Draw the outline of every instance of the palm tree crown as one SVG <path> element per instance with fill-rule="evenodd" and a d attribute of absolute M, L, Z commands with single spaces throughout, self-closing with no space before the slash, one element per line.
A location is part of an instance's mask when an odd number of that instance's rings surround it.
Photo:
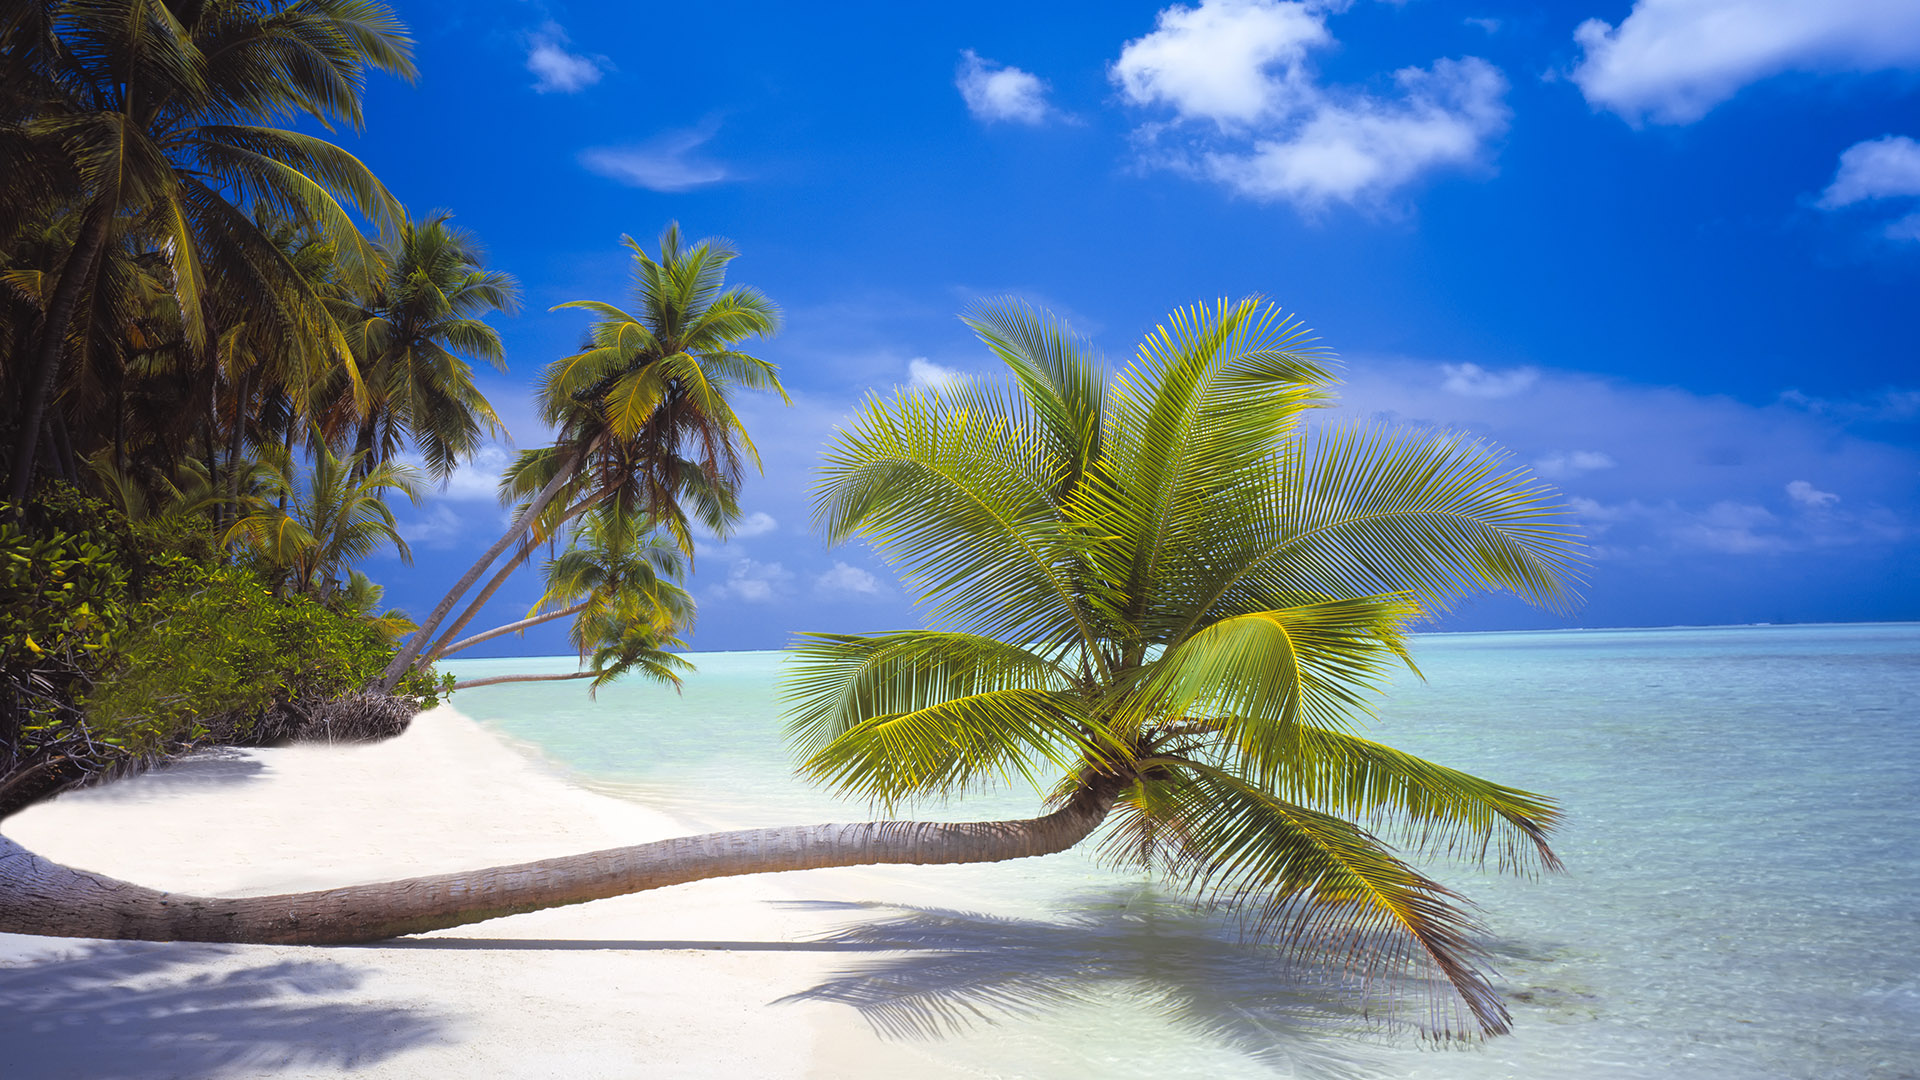
<path fill-rule="evenodd" d="M 1483 1031 L 1504 1031 L 1507 1014 L 1476 964 L 1472 924 L 1449 891 L 1398 857 L 1381 837 L 1404 840 L 1414 853 L 1495 851 L 1503 867 L 1556 866 L 1545 838 L 1558 813 L 1552 801 L 1405 755 L 1355 732 L 1394 667 L 1408 664 L 1407 624 L 1473 590 L 1502 588 L 1549 607 L 1574 603 L 1575 541 L 1551 505 L 1552 493 L 1485 446 L 1448 435 L 1346 427 L 1307 432 L 1302 414 L 1331 400 L 1330 359 L 1297 323 L 1252 300 L 1180 311 L 1144 341 L 1134 364 L 1112 380 L 1061 325 L 1013 302 L 982 309 L 969 323 L 1011 372 L 1010 385 L 970 383 L 871 401 L 830 448 L 816 496 L 816 517 L 830 541 L 867 537 L 931 600 L 939 629 L 803 638 L 789 683 L 793 734 L 810 777 L 880 803 L 952 795 L 1019 775 L 1050 786 L 1056 803 L 1112 807 L 1104 853 L 1163 873 L 1201 896 L 1250 904 L 1253 925 L 1303 951 L 1324 950 L 1379 990 L 1376 971 L 1440 977 L 1433 1028 L 1460 1031 L 1459 1005 Z"/>

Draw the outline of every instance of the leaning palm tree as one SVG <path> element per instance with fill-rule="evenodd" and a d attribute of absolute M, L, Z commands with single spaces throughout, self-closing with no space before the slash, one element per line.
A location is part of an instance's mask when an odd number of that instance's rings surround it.
<path fill-rule="evenodd" d="M 545 564 L 545 590 L 526 617 L 456 641 L 428 656 L 430 663 L 490 640 L 564 618 L 574 619 L 568 633 L 584 667 L 577 672 L 486 676 L 455 682 L 455 690 L 505 683 L 591 679 L 590 692 L 630 672 L 677 687 L 680 673 L 692 666 L 668 650 L 686 645 L 680 636 L 695 620 L 695 602 L 679 583 L 686 570 L 685 553 L 658 532 L 639 534 L 632 519 L 606 507 L 583 516 L 567 549 Z"/>
<path fill-rule="evenodd" d="M 1164 871 L 1199 894 L 1246 907 L 1255 927 L 1383 988 L 1400 968 L 1437 976 L 1435 1031 L 1505 1030 L 1506 1012 L 1476 964 L 1473 927 L 1450 892 L 1387 847 L 1393 837 L 1416 853 L 1464 853 L 1518 869 L 1558 865 L 1546 838 L 1559 813 L 1553 801 L 1422 760 L 1363 737 L 1355 730 L 1390 671 L 1408 662 L 1407 625 L 1474 590 L 1503 589 L 1549 607 L 1571 604 L 1576 550 L 1547 489 L 1480 443 L 1418 432 L 1303 428 L 1303 413 L 1329 399 L 1332 375 L 1303 330 L 1251 301 L 1178 312 L 1111 381 L 1083 347 L 1050 321 L 1014 304 L 982 311 L 973 325 L 1011 372 L 1011 385 L 969 385 L 872 401 L 831 447 L 815 506 L 829 538 L 869 537 L 932 602 L 936 628 L 866 636 L 812 635 L 798 648 L 791 726 L 808 776 L 883 804 L 953 795 L 1019 775 L 1034 778 L 1054 807 L 1036 819 L 971 823 L 891 821 L 723 832 L 490 870 L 286 896 L 215 900 L 177 897 L 85 876 L 13 851 L 27 890 L 0 890 L 0 929 L 93 936 L 325 942 L 366 940 L 717 876 L 872 863 L 969 863 L 1050 854 L 1079 844 L 1110 819 L 1108 854 Z"/>
<path fill-rule="evenodd" d="M 541 418 L 559 432 L 554 445 L 523 452 L 503 480 L 503 497 L 521 506 L 509 528 L 447 593 L 390 663 L 380 688 L 390 690 L 408 670 L 449 647 L 538 545 L 587 511 L 599 507 L 666 529 L 686 552 L 692 552 L 692 520 L 723 536 L 739 513 L 736 493 L 744 462 L 758 463 L 757 453 L 731 402 L 740 389 L 770 390 L 787 399 L 773 364 L 740 350 L 740 343 L 778 331 L 778 309 L 752 287 L 725 285 L 727 266 L 738 254 L 727 242 L 708 238 L 689 245 L 671 222 L 661 234 L 657 259 L 629 237 L 634 281 L 628 308 L 591 300 L 559 305 L 599 314 L 584 351 L 549 364 L 538 387 Z M 503 555 L 509 556 L 457 615 L 447 621 L 457 605 Z"/>

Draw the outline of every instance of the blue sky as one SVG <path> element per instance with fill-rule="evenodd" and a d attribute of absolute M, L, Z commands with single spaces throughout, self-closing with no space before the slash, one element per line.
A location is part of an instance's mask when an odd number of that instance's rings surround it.
<path fill-rule="evenodd" d="M 954 315 L 978 298 L 1014 293 L 1066 316 L 1118 365 L 1170 308 L 1259 292 L 1301 316 L 1345 362 L 1344 414 L 1462 430 L 1499 442 L 1562 488 L 1595 549 L 1585 610 L 1566 620 L 1496 597 L 1464 606 L 1444 630 L 1920 618 L 1920 329 L 1920 6 L 1908 0 L 1570 0 L 1564 3 L 1262 2 L 808 6 L 400 0 L 418 42 L 419 83 L 372 82 L 364 133 L 342 136 L 415 212 L 447 207 L 525 287 L 525 310 L 498 321 L 512 370 L 482 377 L 520 447 L 538 443 L 527 386 L 543 364 L 574 349 L 588 317 L 547 308 L 571 299 L 621 300 L 627 283 L 622 233 L 650 242 L 667 221 L 738 244 L 733 280 L 763 289 L 785 310 L 784 332 L 754 350 L 780 365 L 795 404 L 743 403 L 767 470 L 748 483 L 741 535 L 699 553 L 697 650 L 780 647 L 795 630 L 883 630 L 920 621 L 883 562 L 858 546 L 829 551 L 809 529 L 807 493 L 819 447 L 866 393 L 993 368 Z M 494 446 L 423 507 L 401 511 L 418 560 L 369 566 L 399 605 L 423 611 L 503 522 L 491 481 L 508 450 Z M 519 617 L 538 591 L 529 572 L 494 603 L 495 622 Z M 565 651 L 554 629 L 499 643 L 496 653 Z"/>

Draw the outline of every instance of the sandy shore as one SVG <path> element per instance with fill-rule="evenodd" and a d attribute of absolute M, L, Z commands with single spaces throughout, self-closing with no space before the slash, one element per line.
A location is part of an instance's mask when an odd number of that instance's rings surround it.
<path fill-rule="evenodd" d="M 47 1077 L 632 1077 L 942 1075 L 909 1044 L 880 1039 L 856 1011 L 843 1005 L 784 999 L 818 985 L 846 966 L 846 951 L 814 942 L 848 915 L 809 901 L 846 890 L 846 879 L 825 885 L 815 872 L 707 882 L 486 922 L 374 947 L 320 948 L 107 942 L 0 934 L 0 1075 L 13 1080 Z M 34 807 L 5 823 L 6 834 L 49 859 L 157 887 L 206 895 L 265 894 L 435 873 L 640 842 L 692 831 L 664 814 L 572 786 L 457 712 L 443 708 L 421 716 L 405 736 L 380 745 L 247 751 L 206 758 Z"/>

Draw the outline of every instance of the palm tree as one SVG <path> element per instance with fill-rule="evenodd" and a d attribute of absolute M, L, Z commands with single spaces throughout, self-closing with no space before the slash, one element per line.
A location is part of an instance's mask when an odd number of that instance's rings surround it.
<path fill-rule="evenodd" d="M 668 530 L 685 552 L 693 552 L 689 517 L 722 536 L 739 514 L 736 491 L 744 461 L 759 462 L 751 440 L 731 404 L 737 389 L 771 390 L 787 398 L 773 365 L 736 348 L 741 342 L 777 332 L 779 312 L 757 289 L 725 285 L 726 269 L 738 253 L 724 241 L 707 239 L 688 246 L 674 223 L 661 232 L 658 260 L 630 238 L 634 283 L 629 309 L 591 300 L 558 305 L 598 313 L 586 350 L 549 365 L 538 389 L 542 420 L 559 431 L 555 445 L 523 452 L 503 480 L 503 496 L 522 505 L 513 523 L 441 600 L 387 668 L 381 689 L 390 689 L 409 667 L 445 650 L 538 545 L 589 509 L 602 506 Z M 517 549 L 451 623 L 442 625 L 483 574 L 517 543 Z"/>
<path fill-rule="evenodd" d="M 265 0 L 261 2 L 188 2 L 184 0 L 61 0 L 13 5 L 0 21 L 0 44 L 10 58 L 0 94 L 0 143 L 9 151 L 0 247 L 30 214 L 13 210 L 66 200 L 78 221 L 71 247 L 56 272 L 22 368 L 8 498 L 21 502 L 34 474 L 48 404 L 61 378 L 72 322 L 100 278 L 104 253 L 121 236 L 138 233 L 164 254 L 186 347 L 205 352 L 213 339 L 205 314 L 209 296 L 290 318 L 289 334 L 321 334 L 344 362 L 349 350 L 318 297 L 305 290 L 243 206 L 262 203 L 324 228 L 339 244 L 338 256 L 349 279 L 365 283 L 378 261 L 339 199 L 390 229 L 398 222 L 399 206 L 359 160 L 328 141 L 260 122 L 296 114 L 358 126 L 365 67 L 372 66 L 411 78 L 410 42 L 389 8 L 375 0 Z"/>
<path fill-rule="evenodd" d="M 363 468 L 389 462 L 408 440 L 418 450 L 430 478 L 442 480 L 478 449 L 482 435 L 502 429 L 494 409 L 474 383 L 467 356 L 506 370 L 499 334 L 482 319 L 491 312 L 516 310 L 518 285 L 510 275 L 481 269 L 483 255 L 473 235 L 449 224 L 450 212 L 438 211 L 424 219 L 403 221 L 393 244 L 380 246 L 380 273 L 349 324 L 346 336 L 354 351 L 364 391 L 358 395 L 343 371 L 332 389 L 336 412 L 352 416 L 353 449 L 364 453 Z"/>
<path fill-rule="evenodd" d="M 1506 1012 L 1474 963 L 1473 928 L 1449 891 L 1399 858 L 1382 839 L 1393 836 L 1417 853 L 1492 854 L 1502 868 L 1557 867 L 1546 839 L 1559 814 L 1553 801 L 1419 759 L 1357 735 L 1352 727 L 1393 667 L 1408 663 L 1407 623 L 1477 589 L 1504 589 L 1546 606 L 1571 605 L 1576 547 L 1546 489 L 1487 447 L 1448 435 L 1361 429 L 1304 430 L 1302 412 L 1329 400 L 1328 362 L 1299 327 L 1250 301 L 1182 311 L 1147 338 L 1134 365 L 1110 382 L 1084 348 L 1051 321 L 1014 304 L 983 310 L 972 324 L 1012 373 L 1012 386 L 970 385 L 872 401 L 830 449 L 815 508 L 829 538 L 870 537 L 933 602 L 939 629 L 805 639 L 791 683 L 792 728 L 809 776 L 884 804 L 955 794 L 1024 774 L 1051 792 L 1052 812 L 1031 820 L 967 823 L 891 821 L 716 833 L 489 870 L 286 896 L 216 900 L 181 897 L 91 877 L 0 847 L 26 887 L 0 891 L 0 929 L 70 935 L 232 941 L 357 942 L 717 876 L 875 863 L 969 863 L 1050 854 L 1077 845 L 1113 816 L 1107 853 L 1162 870 L 1200 894 L 1248 907 L 1254 927 L 1363 977 L 1409 968 L 1431 974 L 1482 1031 L 1504 1031 Z M 1459 1032 L 1456 1012 L 1441 1010 L 1432 1028 Z"/>
<path fill-rule="evenodd" d="M 569 635 L 586 669 L 572 673 L 501 675 L 458 681 L 455 690 L 503 683 L 591 678 L 590 692 L 631 671 L 678 688 L 679 673 L 692 667 L 667 649 L 685 646 L 680 636 L 693 622 L 696 605 L 680 584 L 687 562 L 679 548 L 658 533 L 640 534 L 632 520 L 608 507 L 583 516 L 568 548 L 545 565 L 545 591 L 525 618 L 471 636 L 430 654 L 429 663 L 483 642 L 563 618 L 575 619 Z"/>
<path fill-rule="evenodd" d="M 410 564 L 411 552 L 384 497 L 395 491 L 418 503 L 425 491 L 416 470 L 399 462 L 365 467 L 363 451 L 341 457 L 318 445 L 302 476 L 292 457 L 275 447 L 269 447 L 260 488 L 247 499 L 251 505 L 227 531 L 225 543 L 240 543 L 257 554 L 276 590 L 289 585 L 294 592 L 328 600 L 345 586 L 364 597 L 364 587 L 354 586 L 347 574 L 353 564 L 389 544 Z"/>

